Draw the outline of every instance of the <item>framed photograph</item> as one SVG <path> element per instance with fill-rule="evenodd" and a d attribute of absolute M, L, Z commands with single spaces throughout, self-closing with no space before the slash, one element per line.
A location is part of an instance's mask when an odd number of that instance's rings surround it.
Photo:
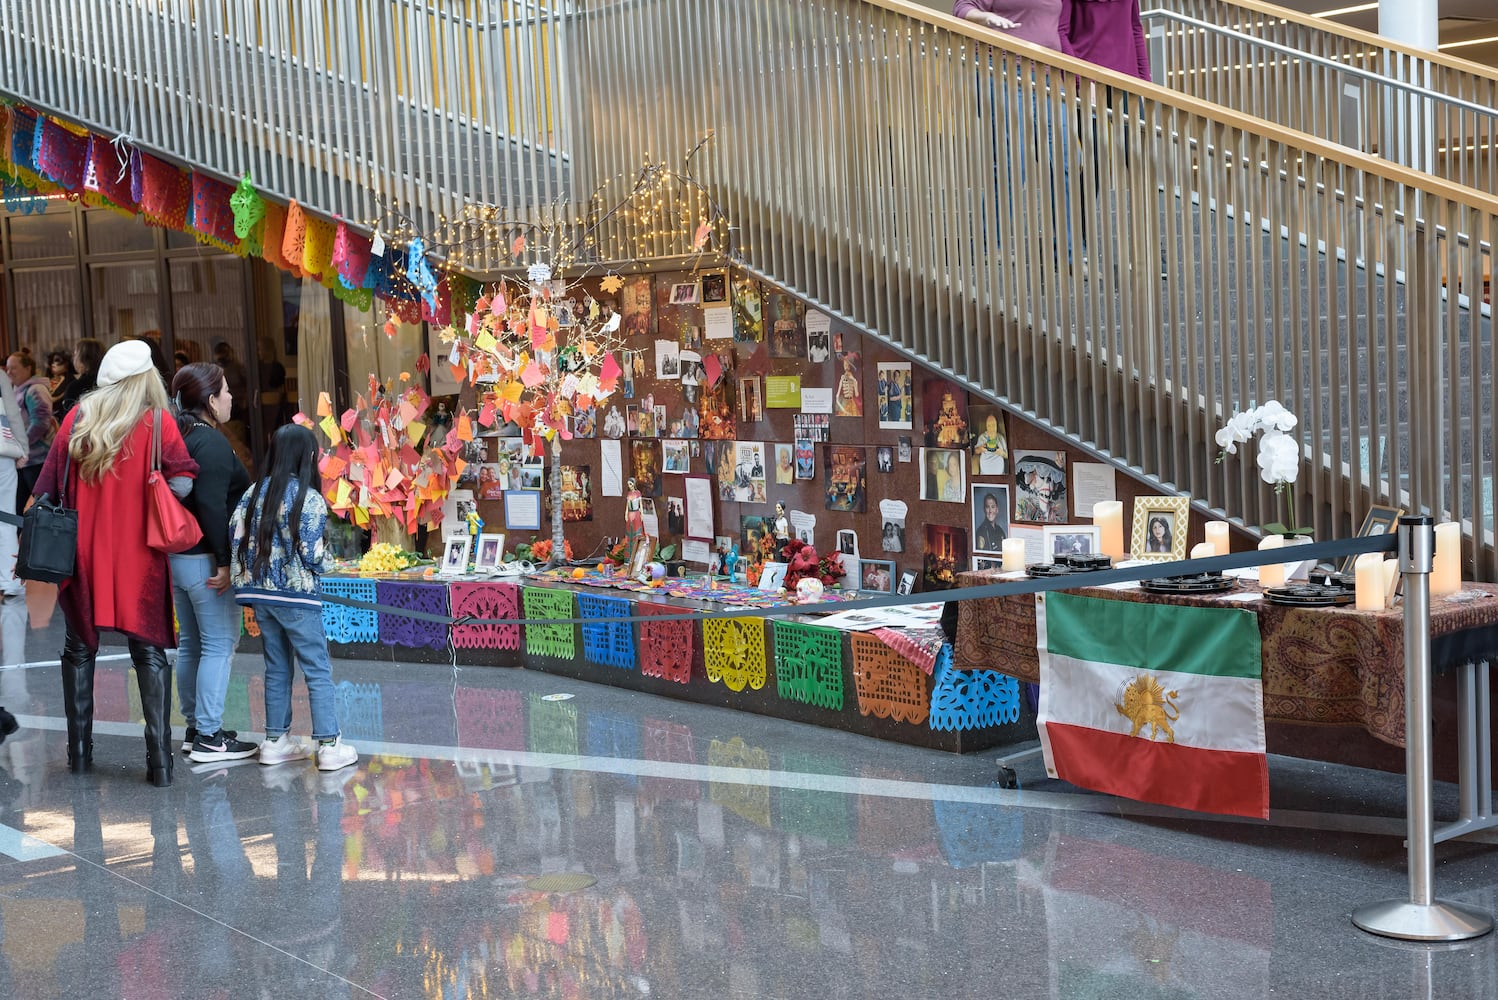
<path fill-rule="evenodd" d="M 1069 555 L 1091 555 L 1099 552 L 1101 527 L 1089 525 L 1047 525 L 1042 528 L 1044 551 L 1053 563 L 1058 556 Z"/>
<path fill-rule="evenodd" d="M 1189 497 L 1141 496 L 1134 499 L 1131 547 L 1131 556 L 1135 559 L 1162 561 L 1180 560 L 1186 558 L 1186 541 L 1189 512 Z"/>
<path fill-rule="evenodd" d="M 773 561 L 764 563 L 758 585 L 758 589 L 768 591 L 777 591 L 783 587 L 787 568 L 787 564 Z"/>
<path fill-rule="evenodd" d="M 1009 533 L 1009 485 L 973 483 L 971 488 L 972 494 L 972 535 L 974 552 L 1001 553 L 1003 544 Z"/>
<path fill-rule="evenodd" d="M 477 551 L 474 558 L 474 569 L 479 572 L 494 571 L 502 564 L 504 545 L 506 535 L 502 533 L 483 533 L 478 536 Z"/>
<path fill-rule="evenodd" d="M 440 571 L 444 576 L 466 574 L 472 539 L 467 533 L 450 535 L 445 541 L 444 550 Z"/>
<path fill-rule="evenodd" d="M 975 557 L 972 559 L 973 569 L 979 571 L 1002 571 L 1002 558 L 984 557 Z"/>
<path fill-rule="evenodd" d="M 544 487 L 544 466 L 540 463 L 527 463 L 520 466 L 520 476 L 519 485 L 522 490 L 541 491 Z"/>
<path fill-rule="evenodd" d="M 673 283 L 671 290 L 670 303 L 674 305 L 686 305 L 695 304 L 700 301 L 700 291 L 697 282 Z"/>
<path fill-rule="evenodd" d="M 912 570 L 907 570 L 901 574 L 896 593 L 900 595 L 908 595 L 914 593 L 917 576 L 916 572 Z"/>
<path fill-rule="evenodd" d="M 728 301 L 727 276 L 725 272 L 713 272 L 703 274 L 701 278 L 701 300 L 705 303 L 722 303 Z"/>
<path fill-rule="evenodd" d="M 845 556 L 859 556 L 859 549 L 857 531 L 850 529 L 838 529 L 836 538 L 838 551 Z"/>
<path fill-rule="evenodd" d="M 895 562 L 886 560 L 862 560 L 859 582 L 861 590 L 886 594 L 891 594 L 895 579 Z"/>
<path fill-rule="evenodd" d="M 1403 508 L 1375 505 L 1369 509 L 1362 524 L 1357 533 L 1357 537 L 1366 537 L 1391 533 L 1397 530 L 1398 520 L 1404 513 Z M 1356 556 L 1347 556 L 1340 561 L 1337 568 L 1338 574 L 1352 572 Z"/>

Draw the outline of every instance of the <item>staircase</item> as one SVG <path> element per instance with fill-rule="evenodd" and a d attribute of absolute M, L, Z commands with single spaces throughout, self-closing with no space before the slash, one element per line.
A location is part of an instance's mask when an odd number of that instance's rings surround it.
<path fill-rule="evenodd" d="M 1308 472 L 1298 488 L 1302 515 L 1323 537 L 1352 531 L 1370 505 L 1391 503 L 1466 522 L 1469 576 L 1495 579 L 1491 317 L 1481 294 L 1498 228 L 1498 197 L 1335 141 L 1013 42 L 901 0 L 641 0 L 632 4 L 480 0 L 464 5 L 384 0 L 304 8 L 270 0 L 55 3 L 17 0 L 0 7 L 0 93 L 228 179 L 249 172 L 263 190 L 389 233 L 428 232 L 477 203 L 505 218 L 587 218 L 593 193 L 628 184 L 646 162 L 678 159 L 710 131 L 716 136 L 693 161 L 693 171 L 734 223 L 733 251 L 741 264 L 1111 461 L 1253 526 L 1280 516 L 1251 464 L 1216 462 L 1215 430 L 1233 410 L 1276 397 L 1302 418 Z M 599 229 L 598 259 L 667 264 L 686 248 L 624 214 Z M 508 262 L 499 229 L 475 231 L 459 263 L 481 273 Z"/>

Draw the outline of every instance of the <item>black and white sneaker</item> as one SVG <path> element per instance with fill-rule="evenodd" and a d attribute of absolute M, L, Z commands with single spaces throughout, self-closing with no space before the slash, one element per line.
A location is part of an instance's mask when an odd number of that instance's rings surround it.
<path fill-rule="evenodd" d="M 243 759 L 255 755 L 259 746 L 253 743 L 240 741 L 223 730 L 210 736 L 197 736 L 188 757 L 195 762 L 210 762 Z"/>
<path fill-rule="evenodd" d="M 187 725 L 180 750 L 184 754 L 190 753 L 197 738 L 197 731 L 195 727 Z M 237 731 L 225 729 L 221 731 L 222 735 L 230 739 L 235 739 L 238 735 Z"/>

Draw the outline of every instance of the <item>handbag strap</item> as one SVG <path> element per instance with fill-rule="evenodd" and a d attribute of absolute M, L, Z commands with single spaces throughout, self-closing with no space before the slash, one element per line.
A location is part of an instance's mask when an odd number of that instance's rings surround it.
<path fill-rule="evenodd" d="M 161 433 L 161 411 L 152 409 L 152 438 L 150 458 L 150 472 L 159 472 L 161 467 L 161 443 L 160 439 Z"/>

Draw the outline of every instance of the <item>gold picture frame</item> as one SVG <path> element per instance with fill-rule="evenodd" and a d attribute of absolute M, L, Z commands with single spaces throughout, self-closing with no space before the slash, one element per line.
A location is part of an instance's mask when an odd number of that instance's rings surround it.
<path fill-rule="evenodd" d="M 1182 496 L 1143 496 L 1134 498 L 1131 544 L 1131 557 L 1137 560 L 1172 561 L 1185 559 L 1190 498 Z M 1153 530 L 1157 524 L 1163 527 L 1164 535 L 1155 534 Z"/>

